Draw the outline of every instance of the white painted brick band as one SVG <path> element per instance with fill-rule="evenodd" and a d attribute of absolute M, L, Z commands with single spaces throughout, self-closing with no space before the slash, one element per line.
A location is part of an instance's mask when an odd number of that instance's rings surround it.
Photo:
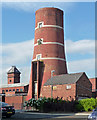
<path fill-rule="evenodd" d="M 56 28 L 65 29 L 63 27 L 56 25 L 42 25 L 41 29 L 43 27 L 52 27 Z M 35 30 L 40 29 L 39 27 L 36 27 Z"/>
<path fill-rule="evenodd" d="M 45 57 L 47 58 L 42 58 L 39 60 L 45 60 L 49 59 L 56 60 L 54 59 L 59 60 L 66 61 L 66 60 L 62 58 L 50 57 Z M 32 61 L 37 61 L 37 59 L 33 59 Z"/>
<path fill-rule="evenodd" d="M 64 46 L 64 44 L 57 42 L 44 42 L 41 44 L 57 44 L 63 46 Z M 35 44 L 33 45 L 36 46 L 39 44 L 37 43 Z"/>

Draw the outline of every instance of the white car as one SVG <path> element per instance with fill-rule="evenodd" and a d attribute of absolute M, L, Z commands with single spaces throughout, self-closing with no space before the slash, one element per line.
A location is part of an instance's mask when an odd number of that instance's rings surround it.
<path fill-rule="evenodd" d="M 88 120 L 97 120 L 97 106 L 96 109 L 94 109 L 92 113 L 88 116 Z"/>

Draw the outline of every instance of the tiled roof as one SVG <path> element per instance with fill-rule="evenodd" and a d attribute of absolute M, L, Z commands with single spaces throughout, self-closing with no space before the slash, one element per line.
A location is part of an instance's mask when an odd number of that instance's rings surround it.
<path fill-rule="evenodd" d="M 76 83 L 83 74 L 85 72 L 83 72 L 79 73 L 65 74 L 59 75 L 52 77 L 52 80 L 51 78 L 46 81 L 48 82 L 44 83 L 44 86 L 51 85 L 56 85 L 67 84 L 71 84 Z"/>
<path fill-rule="evenodd" d="M 14 84 L 10 84 L 4 85 L 0 85 L 0 88 L 4 88 L 11 87 L 15 87 L 26 86 L 30 84 L 26 83 L 16 83 Z"/>
<path fill-rule="evenodd" d="M 16 73 L 20 74 L 20 71 L 15 67 L 17 66 L 12 66 L 12 68 L 7 72 L 8 74 L 12 73 Z"/>

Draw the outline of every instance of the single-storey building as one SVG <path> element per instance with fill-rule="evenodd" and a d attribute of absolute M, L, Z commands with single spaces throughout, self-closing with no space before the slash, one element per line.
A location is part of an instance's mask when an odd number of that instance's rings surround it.
<path fill-rule="evenodd" d="M 62 98 L 66 100 L 79 99 L 92 97 L 92 85 L 87 76 L 84 72 L 80 73 L 64 74 L 55 76 L 52 78 L 47 80 L 47 81 L 44 85 L 41 92 L 41 97 L 51 97 L 51 95 L 55 98 L 57 97 Z"/>

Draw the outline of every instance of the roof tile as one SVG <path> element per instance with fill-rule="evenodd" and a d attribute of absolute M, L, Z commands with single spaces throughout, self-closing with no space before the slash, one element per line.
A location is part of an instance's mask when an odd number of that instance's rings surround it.
<path fill-rule="evenodd" d="M 49 79 L 48 79 L 46 83 L 44 83 L 44 86 L 51 85 L 56 85 L 67 84 L 71 84 L 76 83 L 83 74 L 85 72 L 80 72 L 82 73 L 78 73 L 66 74 L 58 75 L 53 77 Z"/>

